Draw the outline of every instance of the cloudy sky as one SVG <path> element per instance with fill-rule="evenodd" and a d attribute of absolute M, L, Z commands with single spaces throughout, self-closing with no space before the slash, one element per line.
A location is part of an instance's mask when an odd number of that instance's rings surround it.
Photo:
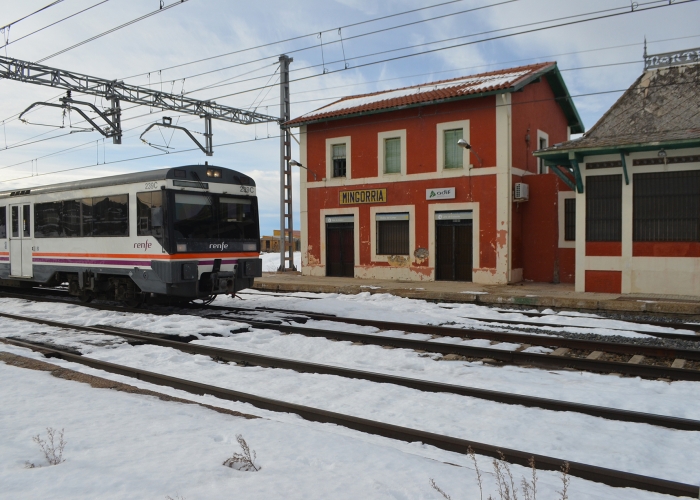
<path fill-rule="evenodd" d="M 647 38 L 649 54 L 700 46 L 700 2 L 688 0 L 663 1 L 595 0 L 305 0 L 298 1 L 164 0 L 164 6 L 175 6 L 60 54 L 53 54 L 159 9 L 161 0 L 65 0 L 14 24 L 0 34 L 0 55 L 28 61 L 42 61 L 45 65 L 171 92 L 276 116 L 279 112 L 278 57 L 284 52 L 294 58 L 291 75 L 292 117 L 317 108 L 343 96 L 401 87 L 541 61 L 557 61 L 586 127 L 590 128 L 642 71 L 643 40 Z M 204 132 L 200 118 L 123 104 L 124 144 L 115 146 L 95 131 L 89 131 L 76 113 L 63 117 L 58 108 L 40 108 L 26 116 L 28 123 L 17 121 L 17 115 L 36 101 L 57 102 L 63 91 L 0 79 L 0 190 L 209 161 L 250 174 L 258 183 L 262 232 L 269 235 L 278 223 L 279 177 L 279 130 L 276 124 L 249 126 L 214 121 L 214 157 L 206 158 L 193 144 L 183 133 L 153 129 L 144 137 L 153 144 L 167 147 L 167 154 L 138 140 L 148 125 L 166 116 L 195 132 Z M 53 0 L 0 0 L 0 27 L 50 4 Z M 83 100 L 106 107 L 102 99 L 83 96 Z M 84 9 L 89 9 L 52 26 L 47 26 Z M 295 204 L 298 210 L 298 174 L 296 178 Z"/>

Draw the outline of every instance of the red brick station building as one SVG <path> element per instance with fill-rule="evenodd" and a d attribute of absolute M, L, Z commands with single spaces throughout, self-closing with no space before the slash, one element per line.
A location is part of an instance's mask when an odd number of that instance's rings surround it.
<path fill-rule="evenodd" d="M 480 74 L 411 87 L 345 98 L 288 122 L 287 126 L 300 127 L 300 161 L 307 169 L 301 179 L 301 229 L 302 273 L 307 275 L 409 280 L 451 280 L 490 284 L 514 283 L 524 280 L 573 283 L 576 275 L 574 203 L 576 194 L 564 180 L 531 153 L 570 140 L 570 133 L 583 133 L 583 125 L 556 64 L 549 62 Z"/>

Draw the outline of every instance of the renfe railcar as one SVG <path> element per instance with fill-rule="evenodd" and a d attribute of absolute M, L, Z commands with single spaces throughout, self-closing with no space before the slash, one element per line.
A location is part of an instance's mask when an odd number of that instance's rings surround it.
<path fill-rule="evenodd" d="M 67 282 L 69 292 L 85 301 L 98 297 L 136 305 L 154 298 L 170 297 L 174 300 L 206 300 L 218 294 L 229 293 L 252 286 L 254 278 L 262 275 L 256 185 L 250 177 L 232 170 L 205 164 L 185 166 L 46 186 L 0 193 L 0 286 L 55 286 Z"/>

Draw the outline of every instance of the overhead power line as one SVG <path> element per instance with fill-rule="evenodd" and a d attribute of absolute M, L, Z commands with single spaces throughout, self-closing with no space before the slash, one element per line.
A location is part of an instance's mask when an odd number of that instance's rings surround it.
<path fill-rule="evenodd" d="M 61 19 L 20 37 L 12 41 L 7 41 L 4 46 L 0 46 L 0 49 L 4 48 L 10 45 L 44 30 L 87 11 L 105 3 L 110 0 L 102 0 L 100 2 Z"/>
<path fill-rule="evenodd" d="M 616 11 L 622 11 L 617 14 L 624 14 L 631 13 L 630 8 L 625 6 L 607 9 L 561 17 L 501 28 L 475 33 L 407 46 L 380 51 L 372 53 L 329 62 L 306 66 L 301 68 L 296 68 L 290 71 L 294 73 L 320 67 L 324 67 L 332 65 L 349 61 L 364 59 L 375 56 L 385 54 L 434 45 L 467 38 L 495 33 L 560 21 Z M 236 83 L 240 83 L 246 81 L 250 81 L 267 77 L 267 75 L 251 78 L 230 83 L 211 84 L 204 87 L 187 92 L 187 94 L 198 92 L 202 90 L 227 86 Z M 654 4 L 658 6 L 667 6 L 667 0 L 652 0 L 652 1 L 637 5 L 642 6 Z M 287 52 L 291 54 L 309 49 L 305 48 Z M 348 40 L 365 36 L 363 34 L 353 37 L 349 37 L 344 40 Z M 478 43 L 495 39 L 499 37 L 497 37 L 479 40 Z M 387 59 L 379 62 L 389 61 L 394 59 Z M 370 33 L 375 34 L 384 30 Z M 248 63 L 242 63 L 237 66 L 239 66 Z M 549 29 L 549 27 L 545 27 L 544 29 Z M 523 33 L 528 33 L 531 31 L 527 31 Z M 564 26 L 564 24 L 557 26 Z"/>
<path fill-rule="evenodd" d="M 320 33 L 326 33 L 361 25 L 416 12 L 464 1 L 465 0 L 451 0 L 448 1 L 419 8 L 379 17 L 333 28 L 293 37 L 252 47 L 247 48 L 216 55 L 150 71 L 133 75 L 123 78 L 124 80 L 146 75 L 160 71 L 164 71 L 194 64 L 249 51 L 284 43 L 301 39 L 312 36 L 316 36 Z"/>
<path fill-rule="evenodd" d="M 132 20 L 94 36 L 52 54 L 36 61 L 38 63 L 43 62 L 47 60 L 81 46 L 109 34 L 128 26 L 155 15 L 187 2 L 188 0 L 178 0 L 168 5 Z"/>
<path fill-rule="evenodd" d="M 336 73 L 409 58 L 482 43 L 490 41 L 498 40 L 520 35 L 538 32 L 566 26 L 642 12 L 646 12 L 652 10 L 696 2 L 697 0 L 685 0 L 672 3 L 668 3 L 668 0 L 657 0 L 643 4 L 638 6 L 663 3 L 660 5 L 654 5 L 644 8 L 638 8 L 631 10 L 571 21 L 563 23 L 495 36 L 478 40 L 456 44 L 409 54 L 401 55 L 358 65 L 324 72 L 290 80 L 290 82 L 296 82 L 315 78 L 330 74 Z M 256 87 L 247 90 L 236 92 L 215 97 L 212 99 L 220 99 L 259 90 L 264 87 Z M 378 55 L 386 52 L 386 50 L 372 54 L 368 54 L 360 57 L 368 57 L 374 55 Z M 300 68 L 294 71 L 315 67 L 318 65 L 314 65 L 306 68 Z M 598 12 L 592 12 L 591 15 Z"/>
<path fill-rule="evenodd" d="M 435 20 L 485 9 L 519 1 L 520 0 L 504 0 L 499 2 L 442 15 L 389 27 L 336 40 L 331 41 L 320 45 L 316 44 L 298 49 L 284 51 L 287 55 L 315 49 L 319 49 L 323 50 L 323 46 L 332 45 L 346 41 L 389 31 Z M 273 55 L 242 63 L 232 65 L 187 76 L 184 78 L 191 79 L 237 67 L 278 57 L 277 55 Z M 179 78 L 172 81 L 177 81 L 182 78 Z M 169 79 L 167 83 L 171 82 Z"/>
<path fill-rule="evenodd" d="M 15 24 L 49 8 L 58 4 L 65 0 L 57 0 L 19 19 L 4 26 L 0 27 L 0 31 L 10 27 Z"/>

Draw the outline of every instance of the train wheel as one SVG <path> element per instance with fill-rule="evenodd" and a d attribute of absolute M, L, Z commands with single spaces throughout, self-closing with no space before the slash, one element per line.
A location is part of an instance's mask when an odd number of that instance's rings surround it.
<path fill-rule="evenodd" d="M 216 296 L 217 295 L 210 295 L 208 296 L 203 298 L 197 299 L 192 299 L 191 302 L 192 303 L 199 306 L 205 306 L 210 304 L 215 300 Z"/>
<path fill-rule="evenodd" d="M 126 306 L 132 308 L 139 308 L 145 303 L 144 298 L 144 297 L 140 295 L 136 295 L 135 297 L 124 300 L 123 303 Z"/>
<path fill-rule="evenodd" d="M 94 297 L 93 293 L 91 291 L 87 290 L 81 290 L 78 295 L 78 299 L 82 302 L 84 303 L 88 303 L 92 301 Z"/>

